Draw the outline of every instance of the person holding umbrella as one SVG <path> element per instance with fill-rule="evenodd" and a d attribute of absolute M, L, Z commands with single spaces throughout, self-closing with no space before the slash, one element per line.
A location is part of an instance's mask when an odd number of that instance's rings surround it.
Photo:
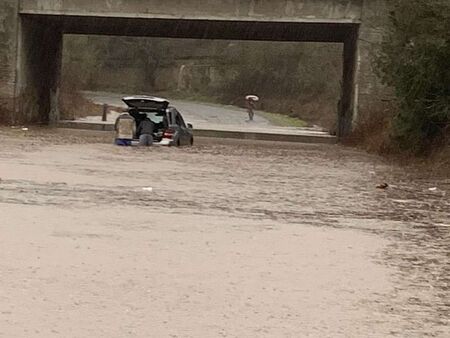
<path fill-rule="evenodd" d="M 246 101 L 246 105 L 249 118 L 249 121 L 253 121 L 254 117 L 254 110 L 256 107 L 256 102 L 259 101 L 259 97 L 255 95 L 248 95 L 245 97 Z"/>

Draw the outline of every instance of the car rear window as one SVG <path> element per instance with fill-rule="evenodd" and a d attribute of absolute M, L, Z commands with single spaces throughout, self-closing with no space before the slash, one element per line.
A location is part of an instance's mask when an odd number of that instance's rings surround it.
<path fill-rule="evenodd" d="M 149 119 L 153 122 L 156 123 L 160 123 L 164 120 L 164 116 L 165 114 L 154 112 L 156 113 L 148 113 L 146 114 Z"/>

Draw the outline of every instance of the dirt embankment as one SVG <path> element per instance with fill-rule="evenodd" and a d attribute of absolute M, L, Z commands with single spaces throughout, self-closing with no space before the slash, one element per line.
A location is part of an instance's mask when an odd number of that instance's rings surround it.
<path fill-rule="evenodd" d="M 370 115 L 360 117 L 356 126 L 351 135 L 347 139 L 343 140 L 344 144 L 367 151 L 367 152 L 383 156 L 388 162 L 418 171 L 425 175 L 432 175 L 444 177 L 450 177 L 450 134 L 445 138 L 431 147 L 425 152 L 418 154 L 411 150 L 402 149 L 392 137 L 392 120 L 396 110 L 392 105 L 382 110 L 372 111 Z"/>

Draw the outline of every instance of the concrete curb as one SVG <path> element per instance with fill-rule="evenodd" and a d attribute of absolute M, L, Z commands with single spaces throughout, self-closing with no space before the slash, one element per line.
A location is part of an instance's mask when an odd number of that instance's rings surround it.
<path fill-rule="evenodd" d="M 59 121 L 56 126 L 59 128 L 76 129 L 88 130 L 97 131 L 114 131 L 114 125 L 110 123 L 92 123 L 88 122 L 68 121 Z"/>
<path fill-rule="evenodd" d="M 219 138 L 223 138 L 256 140 L 280 142 L 291 142 L 317 144 L 337 144 L 337 138 L 333 136 L 324 134 L 323 135 L 284 133 L 275 133 L 252 131 L 215 130 L 203 129 L 194 129 L 194 136 L 200 137 Z M 86 130 L 96 131 L 111 132 L 114 130 L 114 125 L 107 123 L 97 123 L 73 121 L 59 121 L 57 127 L 62 128 Z"/>
<path fill-rule="evenodd" d="M 285 142 L 310 143 L 331 144 L 336 144 L 337 142 L 336 138 L 331 136 L 309 135 L 285 134 L 277 133 L 255 132 L 232 131 L 218 130 L 210 130 L 198 129 L 194 131 L 194 135 L 201 137 L 224 138 L 258 140 L 266 141 Z"/>

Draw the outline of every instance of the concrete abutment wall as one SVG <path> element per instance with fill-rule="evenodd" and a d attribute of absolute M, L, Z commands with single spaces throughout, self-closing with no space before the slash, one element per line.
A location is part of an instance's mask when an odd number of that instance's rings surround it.
<path fill-rule="evenodd" d="M 371 57 L 380 38 L 386 14 L 384 0 L 320 0 L 316 1 L 296 0 L 240 0 L 220 2 L 209 0 L 193 0 L 181 2 L 173 0 L 135 0 L 127 2 L 110 0 L 93 1 L 75 0 L 4 0 L 0 5 L 0 104 L 0 118 L 5 122 L 52 122 L 58 118 L 57 106 L 61 58 L 62 37 L 64 33 L 175 37 L 193 37 L 259 40 L 344 42 L 344 56 L 343 92 L 341 97 L 338 134 L 344 136 L 350 131 L 356 114 L 365 114 L 381 96 L 384 90 L 371 69 Z"/>
<path fill-rule="evenodd" d="M 16 63 L 17 63 L 18 42 L 19 28 L 18 29 L 19 21 L 18 13 L 19 5 L 19 0 L 2 0 L 0 3 L 0 123 L 11 123 L 15 117 L 14 111 L 17 71 Z"/>
<path fill-rule="evenodd" d="M 57 109 L 57 100 L 61 59 L 62 43 L 62 27 L 19 15 L 19 0 L 1 0 L 0 5 L 0 122 L 9 124 L 22 123 L 46 123 L 56 119 L 58 114 Z"/>
<path fill-rule="evenodd" d="M 358 57 L 358 36 L 359 30 L 355 30 L 354 34 L 348 36 L 344 43 L 343 58 L 343 74 L 341 99 L 338 106 L 338 120 L 337 127 L 338 125 L 337 136 L 340 137 L 344 137 L 351 132 L 354 121 L 354 116 L 357 112 L 357 103 L 355 99 L 357 89 L 356 88 L 356 80 L 358 67 L 357 63 Z"/>
<path fill-rule="evenodd" d="M 387 107 L 393 99 L 392 90 L 384 86 L 376 73 L 373 62 L 377 52 L 386 28 L 388 24 L 389 2 L 386 0 L 365 0 L 362 8 L 361 19 L 361 27 L 358 39 L 358 54 L 357 71 L 355 87 L 356 91 L 355 102 L 357 102 L 357 110 L 355 110 L 354 119 L 356 124 L 359 120 L 367 119 L 371 115 L 379 113 Z"/>
<path fill-rule="evenodd" d="M 63 35 L 61 25 L 46 22 L 30 17 L 21 17 L 21 31 L 19 45 L 19 70 L 17 82 L 18 94 L 19 99 L 16 106 L 22 120 L 34 123 L 47 123 L 56 122 L 58 118 L 58 101 L 62 52 L 62 41 Z"/>

